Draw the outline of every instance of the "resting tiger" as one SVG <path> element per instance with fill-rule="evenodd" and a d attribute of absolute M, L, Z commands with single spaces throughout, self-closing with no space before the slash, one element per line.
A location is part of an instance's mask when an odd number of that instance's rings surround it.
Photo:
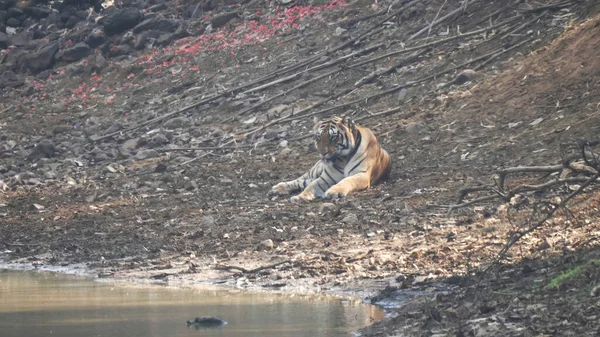
<path fill-rule="evenodd" d="M 376 137 L 370 129 L 356 125 L 349 117 L 334 117 L 330 119 L 318 122 L 314 128 L 316 146 L 321 156 L 321 160 L 314 165 L 307 173 L 295 180 L 280 183 L 272 187 L 270 194 L 284 195 L 299 191 L 303 192 L 291 198 L 291 202 L 308 201 L 318 198 L 330 199 L 343 197 L 352 192 L 366 189 L 389 175 L 391 168 L 391 159 L 389 155 L 380 145 Z"/>

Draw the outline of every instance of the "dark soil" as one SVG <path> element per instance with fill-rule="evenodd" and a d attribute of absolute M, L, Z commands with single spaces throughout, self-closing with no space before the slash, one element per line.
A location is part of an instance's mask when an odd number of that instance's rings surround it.
<path fill-rule="evenodd" d="M 255 2 L 205 10 L 199 20 L 186 19 L 188 4 L 166 7 L 162 16 L 180 18 L 193 34 L 168 35 L 132 53 L 124 47 L 128 32 L 112 33 L 107 47 L 98 47 L 80 60 L 55 64 L 45 78 L 24 68 L 5 77 L 0 112 L 0 240 L 6 261 L 37 266 L 81 264 L 101 277 L 195 283 L 210 282 L 247 288 L 297 292 L 325 291 L 373 297 L 373 302 L 391 306 L 392 316 L 361 331 L 364 336 L 466 335 L 471 336 L 598 335 L 600 327 L 597 286 L 600 225 L 597 220 L 600 194 L 592 190 L 573 199 L 568 208 L 519 241 L 498 263 L 483 273 L 518 226 L 508 204 L 498 199 L 447 212 L 462 187 L 489 183 L 494 172 L 503 167 L 558 164 L 577 140 L 596 140 L 599 126 L 600 68 L 600 18 L 596 1 L 557 2 L 545 1 L 474 1 L 454 16 L 411 39 L 413 35 L 461 6 L 459 1 L 406 1 L 377 3 L 360 1 L 350 3 L 271 5 Z M 347 114 L 373 130 L 394 161 L 391 180 L 337 201 L 293 204 L 285 197 L 267 197 L 272 185 L 301 175 L 319 159 L 308 136 L 315 120 L 335 114 Z M 408 51 L 362 64 L 367 59 L 481 29 L 492 24 L 495 28 L 436 44 L 404 66 L 384 71 L 414 52 Z M 261 89 L 265 84 L 378 44 L 380 48 Z M 526 196 L 538 200 L 566 196 L 568 186 Z M 539 175 L 521 175 L 508 183 L 539 183 Z M 478 68 L 466 81 L 453 81 L 462 70 Z M 371 31 L 372 35 L 332 52 L 325 52 Z M 68 32 L 97 27 L 98 23 L 88 20 Z M 333 73 L 298 89 L 291 88 L 328 72 Z M 289 73 L 285 68 L 311 58 L 310 62 Z M 401 7 L 403 11 L 382 25 L 381 20 Z M 253 104 L 283 94 L 253 110 Z M 403 90 L 394 86 L 424 80 Z M 496 50 L 494 59 L 477 58 Z M 156 3 L 136 5 L 146 11 Z M 236 11 L 227 22 L 221 15 Z M 399 111 L 376 115 L 397 106 Z M 371 81 L 359 82 L 375 71 Z M 255 81 L 241 90 L 227 91 Z M 318 107 L 311 106 L 335 95 Z M 114 56 L 119 47 L 124 56 Z"/>

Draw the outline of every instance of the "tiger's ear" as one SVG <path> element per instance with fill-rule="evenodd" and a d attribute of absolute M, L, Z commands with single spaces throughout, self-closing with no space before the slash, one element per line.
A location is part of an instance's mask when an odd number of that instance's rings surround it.
<path fill-rule="evenodd" d="M 355 122 L 348 116 L 344 116 L 341 122 L 347 126 L 352 130 L 356 129 L 355 128 Z"/>
<path fill-rule="evenodd" d="M 316 121 L 313 127 L 312 132 L 315 133 L 318 129 L 323 123 L 324 122 L 319 120 L 317 121 Z"/>

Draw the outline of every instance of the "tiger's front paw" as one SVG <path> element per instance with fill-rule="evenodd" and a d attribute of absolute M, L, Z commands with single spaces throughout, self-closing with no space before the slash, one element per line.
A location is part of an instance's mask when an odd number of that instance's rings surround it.
<path fill-rule="evenodd" d="M 292 203 L 296 203 L 309 202 L 313 200 L 314 200 L 314 198 L 313 196 L 309 194 L 301 193 L 301 194 L 291 197 L 290 200 Z"/>
<path fill-rule="evenodd" d="M 286 195 L 290 193 L 287 187 L 287 184 L 282 182 L 283 183 L 279 183 L 276 185 L 274 185 L 268 193 L 268 196 L 277 196 Z"/>
<path fill-rule="evenodd" d="M 346 193 L 342 191 L 337 191 L 333 190 L 329 189 L 331 190 L 326 191 L 323 197 L 323 199 L 328 200 L 339 199 L 344 197 L 347 195 Z"/>

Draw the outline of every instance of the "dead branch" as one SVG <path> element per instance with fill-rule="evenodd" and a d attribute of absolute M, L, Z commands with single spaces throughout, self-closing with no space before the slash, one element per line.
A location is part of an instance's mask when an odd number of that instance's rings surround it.
<path fill-rule="evenodd" d="M 260 90 L 283 82 L 289 80 L 296 78 L 306 73 L 326 68 L 343 62 L 349 59 L 378 49 L 385 45 L 381 43 L 363 49 L 328 62 L 312 67 L 280 80 L 274 81 L 266 84 L 260 87 L 249 90 L 244 93 Z M 286 91 L 263 100 L 239 112 L 239 115 L 244 115 L 248 112 L 253 110 L 275 99 L 288 94 L 293 91 L 315 82 L 323 78 L 328 77 L 340 71 L 338 68 L 336 70 L 329 72 L 307 81 L 301 83 Z"/>
<path fill-rule="evenodd" d="M 224 96 L 233 94 L 255 85 L 272 79 L 276 77 L 290 72 L 305 66 L 319 59 L 324 55 L 329 55 L 345 48 L 365 38 L 375 34 L 383 30 L 381 26 L 390 19 L 406 10 L 410 5 L 421 0 L 413 0 L 403 6 L 395 12 L 382 20 L 377 24 L 369 29 L 364 33 L 357 37 L 349 40 L 327 51 L 319 53 L 301 62 L 283 68 L 270 73 L 258 79 L 224 91 L 222 92 L 213 94 L 197 102 L 175 111 L 152 119 L 138 125 L 134 126 L 105 135 L 97 137 L 92 136 L 87 139 L 93 142 L 97 142 L 125 132 L 130 132 L 180 114 L 213 101 Z"/>
<path fill-rule="evenodd" d="M 526 22 L 521 25 L 517 26 L 516 28 L 511 31 L 507 32 L 503 37 L 502 35 L 502 39 L 504 39 L 514 34 L 515 34 L 528 26 L 533 23 L 540 19 L 540 18 L 546 14 L 546 10 L 543 10 L 542 13 L 536 16 L 532 19 Z"/>
<path fill-rule="evenodd" d="M 503 259 L 510 248 L 516 244 L 520 239 L 536 230 L 540 227 L 547 221 L 554 216 L 557 210 L 565 208 L 568 202 L 573 198 L 583 192 L 583 190 L 596 181 L 597 181 L 600 176 L 600 171 L 588 179 L 575 190 L 568 195 L 557 205 L 553 205 L 550 209 L 542 218 L 535 222 L 526 229 L 513 232 L 505 245 L 500 251 L 497 256 L 483 271 L 482 276 L 486 274 L 489 270 Z"/>
<path fill-rule="evenodd" d="M 465 33 L 434 41 L 424 44 L 389 52 L 385 54 L 365 60 L 356 63 L 351 66 L 355 66 L 353 67 L 359 66 L 377 61 L 388 57 L 421 49 L 431 47 L 451 41 L 458 39 L 467 37 L 483 33 L 487 31 L 501 27 L 522 17 L 523 16 L 515 16 L 496 24 L 488 27 Z"/>
<path fill-rule="evenodd" d="M 401 60 L 395 64 L 387 68 L 380 71 L 375 71 L 368 75 L 369 76 L 364 77 L 355 83 L 353 87 L 357 88 L 365 84 L 370 83 L 375 79 L 393 72 L 397 69 L 403 67 L 408 64 L 413 62 L 421 56 L 431 51 L 431 49 L 427 48 L 429 49 L 424 49 L 417 52 L 405 59 Z"/>
<path fill-rule="evenodd" d="M 454 10 L 442 17 L 434 21 L 423 28 L 408 38 L 407 41 L 409 41 L 413 40 L 421 35 L 426 32 L 431 30 L 434 26 L 436 26 L 461 12 L 462 11 L 464 12 L 466 8 L 465 6 L 460 6 L 460 7 Z M 480 0 L 470 0 L 469 4 L 473 4 L 478 2 Z M 466 6 L 467 2 L 465 2 Z"/>
<path fill-rule="evenodd" d="M 349 93 L 362 85 L 361 83 L 358 83 L 353 86 L 320 101 L 312 105 L 294 113 L 291 113 L 281 117 L 252 130 L 245 132 L 242 136 L 246 137 L 251 134 L 255 133 L 266 128 L 267 127 L 285 122 L 301 117 L 305 118 L 310 116 L 317 115 L 336 109 L 338 109 L 355 104 L 362 101 L 363 99 L 325 109 L 308 114 L 304 113 L 329 101 L 334 100 Z M 395 69 L 399 68 L 399 64 L 407 65 L 408 64 L 415 61 L 423 53 L 416 53 L 414 54 L 395 65 L 394 64 Z M 384 95 L 393 92 L 393 91 L 386 91 L 377 95 Z M 398 88 L 394 90 L 395 91 L 400 90 L 404 87 Z"/>
<path fill-rule="evenodd" d="M 474 70 L 479 70 L 484 67 L 492 61 L 498 57 L 512 50 L 517 48 L 530 41 L 534 39 L 534 37 L 530 37 L 519 42 L 510 47 L 503 50 L 502 51 L 492 55 L 486 60 L 477 66 Z"/>
<path fill-rule="evenodd" d="M 292 263 L 292 261 L 290 260 L 284 260 L 286 261 L 281 261 L 276 263 L 265 266 L 259 267 L 252 269 L 248 269 L 241 267 L 237 266 L 233 266 L 221 264 L 217 264 L 215 265 L 215 269 L 220 270 L 238 270 L 245 274 L 251 274 L 259 272 L 264 270 L 271 269 L 284 264 L 288 263 Z"/>
<path fill-rule="evenodd" d="M 565 1 L 560 1 L 554 4 L 551 4 L 527 10 L 524 11 L 526 12 L 533 13 L 541 11 L 550 10 L 558 10 L 569 6 L 573 4 L 575 2 L 571 0 L 567 0 Z"/>

